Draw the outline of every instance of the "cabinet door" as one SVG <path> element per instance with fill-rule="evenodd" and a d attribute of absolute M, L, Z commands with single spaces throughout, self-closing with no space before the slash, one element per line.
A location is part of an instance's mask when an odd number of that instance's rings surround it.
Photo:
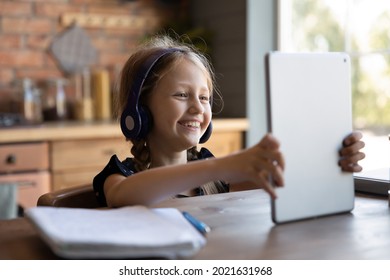
<path fill-rule="evenodd" d="M 52 189 L 55 190 L 65 189 L 66 188 L 88 184 L 92 184 L 93 178 L 104 168 L 102 167 L 100 168 L 83 169 L 79 171 L 54 172 L 52 176 Z"/>
<path fill-rule="evenodd" d="M 0 176 L 0 182 L 6 182 L 14 184 L 17 186 L 17 192 L 18 202 L 22 207 L 26 208 L 33 207 L 37 205 L 37 201 L 40 196 L 50 191 L 50 175 L 48 171 L 38 171 L 40 172 L 22 173 L 8 174 Z"/>
<path fill-rule="evenodd" d="M 208 149 L 212 152 L 214 156 L 219 157 L 224 156 L 242 149 L 243 145 L 243 139 L 242 132 L 236 131 L 238 132 L 231 132 L 228 131 L 224 132 L 219 132 L 213 133 L 210 139 L 205 143 L 199 146 L 204 147 Z"/>
<path fill-rule="evenodd" d="M 58 141 L 52 142 L 51 151 L 52 186 L 53 190 L 68 188 L 84 184 L 91 184 L 94 176 L 103 169 L 105 165 L 109 162 L 110 157 L 115 154 L 122 160 L 131 156 L 130 150 L 131 146 L 131 142 L 127 142 L 122 138 L 111 138 L 107 139 L 95 139 L 63 141 Z"/>
<path fill-rule="evenodd" d="M 122 138 L 110 138 L 108 139 L 97 139 L 62 141 L 55 141 L 51 143 L 51 167 L 52 171 L 62 171 L 66 170 L 73 171 L 80 171 L 84 168 L 88 169 L 95 168 L 102 168 L 106 165 L 113 154 L 117 154 L 120 159 L 131 156 L 130 150 L 131 144 Z"/>
<path fill-rule="evenodd" d="M 49 166 L 48 153 L 48 143 L 44 142 L 39 142 L 35 143 L 31 143 L 11 144 L 0 145 L 0 171 L 3 173 L 20 172 L 24 171 L 39 170 L 47 170 Z"/>

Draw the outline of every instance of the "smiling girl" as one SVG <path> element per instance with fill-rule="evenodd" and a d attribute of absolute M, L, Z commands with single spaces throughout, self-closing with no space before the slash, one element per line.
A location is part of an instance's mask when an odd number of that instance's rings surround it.
<path fill-rule="evenodd" d="M 279 142 L 271 134 L 266 134 L 258 144 L 228 156 L 216 158 L 204 147 L 199 152 L 196 148 L 198 144 L 206 142 L 212 131 L 212 103 L 216 96 L 214 72 L 207 58 L 190 46 L 179 43 L 167 37 L 162 36 L 153 39 L 145 45 L 141 46 L 126 62 L 122 71 L 116 114 L 120 120 L 122 130 L 127 140 L 132 142 L 132 156 L 122 161 L 114 154 L 107 165 L 94 179 L 93 185 L 97 198 L 102 206 L 116 207 L 141 204 L 148 206 L 174 197 L 202 195 L 256 188 L 263 188 L 272 198 L 276 198 L 274 187 L 283 186 L 284 159 L 279 149 Z M 361 140 L 361 134 L 354 132 L 344 140 L 344 147 L 340 152 L 341 157 L 339 164 L 344 171 L 358 172 L 362 168 L 356 163 L 365 156 L 360 151 L 364 144 Z"/>

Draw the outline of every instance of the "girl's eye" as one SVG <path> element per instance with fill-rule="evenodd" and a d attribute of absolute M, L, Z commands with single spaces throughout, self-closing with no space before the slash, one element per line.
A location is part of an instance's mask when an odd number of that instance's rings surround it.
<path fill-rule="evenodd" d="M 209 102 L 210 99 L 209 96 L 202 96 L 201 95 L 200 100 Z"/>
<path fill-rule="evenodd" d="M 180 97 L 187 97 L 187 94 L 184 92 L 178 92 L 180 93 L 176 93 L 175 96 Z"/>

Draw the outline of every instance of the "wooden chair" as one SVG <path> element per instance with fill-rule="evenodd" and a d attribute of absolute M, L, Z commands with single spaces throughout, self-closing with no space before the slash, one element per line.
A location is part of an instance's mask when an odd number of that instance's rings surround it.
<path fill-rule="evenodd" d="M 40 196 L 37 202 L 37 206 L 67 207 L 70 208 L 98 208 L 100 207 L 97 201 L 92 185 L 88 184 L 89 185 L 85 185 L 69 188 L 63 189 L 47 193 Z"/>

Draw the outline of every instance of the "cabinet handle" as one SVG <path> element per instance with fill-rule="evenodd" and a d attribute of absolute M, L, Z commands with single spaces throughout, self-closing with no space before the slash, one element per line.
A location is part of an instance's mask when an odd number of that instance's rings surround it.
<path fill-rule="evenodd" d="M 11 184 L 16 185 L 18 187 L 33 187 L 37 185 L 37 182 L 35 181 L 24 180 L 14 181 L 4 181 L 3 183 L 0 179 L 0 183 Z"/>
<path fill-rule="evenodd" d="M 6 163 L 9 164 L 15 164 L 16 162 L 17 157 L 16 156 L 15 154 L 9 154 L 6 159 Z"/>
<path fill-rule="evenodd" d="M 36 181 L 18 181 L 14 182 L 18 187 L 32 187 L 36 186 Z"/>

